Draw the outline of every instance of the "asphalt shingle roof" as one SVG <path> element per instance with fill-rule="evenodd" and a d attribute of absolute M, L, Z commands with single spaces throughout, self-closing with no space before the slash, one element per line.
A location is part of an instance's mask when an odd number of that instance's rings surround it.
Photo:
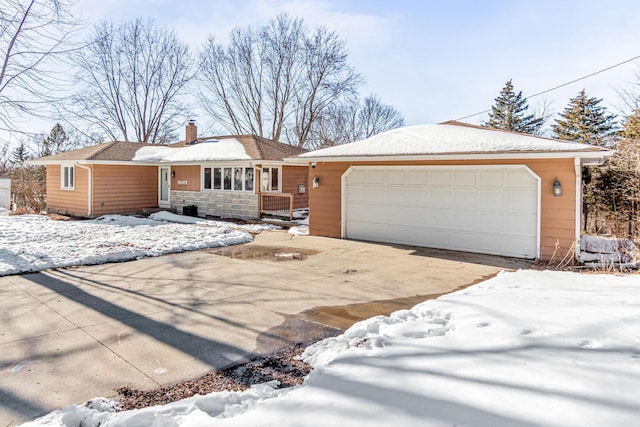
<path fill-rule="evenodd" d="M 99 144 L 36 159 L 37 162 L 42 163 L 65 161 L 131 161 L 139 149 L 144 147 L 157 146 L 153 144 L 118 141 L 112 141 Z M 307 152 L 307 150 L 254 135 L 228 135 L 214 137 L 198 138 L 199 142 L 212 139 L 224 139 L 233 138 L 242 144 L 248 156 L 253 160 L 267 160 L 280 161 L 287 157 L 295 156 Z M 166 146 L 172 148 L 178 148 L 190 146 L 184 141 Z"/>

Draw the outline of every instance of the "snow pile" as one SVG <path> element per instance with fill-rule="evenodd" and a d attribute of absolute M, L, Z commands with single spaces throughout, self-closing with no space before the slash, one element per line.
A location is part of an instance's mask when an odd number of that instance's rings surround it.
<path fill-rule="evenodd" d="M 297 226 L 291 227 L 288 231 L 288 233 L 293 235 L 296 236 L 308 236 L 309 234 L 309 230 L 308 226 L 304 226 L 300 225 L 302 226 Z"/>
<path fill-rule="evenodd" d="M 158 220 L 117 215 L 108 215 L 89 221 L 55 221 L 45 216 L 36 215 L 0 216 L 0 276 L 44 270 L 50 268 L 115 262 L 190 250 L 231 245 L 250 242 L 253 238 L 245 230 L 244 226 L 224 222 L 204 221 L 193 224 L 179 224 Z"/>
<path fill-rule="evenodd" d="M 255 425 L 308 426 L 332 425 L 385 426 L 395 425 L 434 426 L 624 426 L 640 425 L 640 327 L 640 276 L 587 275 L 565 272 L 520 271 L 516 273 L 504 273 L 488 281 L 393 314 L 389 317 L 379 316 L 356 324 L 341 336 L 325 340 L 307 349 L 304 358 L 316 367 L 302 386 L 275 391 L 268 386 L 239 393 L 219 393 L 195 397 L 167 405 L 119 413 L 96 409 L 83 411 L 82 426 L 200 425 L 239 426 Z M 72 406 L 50 414 L 29 425 L 78 426 L 78 417 L 65 421 L 66 414 L 77 414 L 79 406 Z"/>
<path fill-rule="evenodd" d="M 206 396 L 197 395 L 183 400 L 177 403 L 131 411 L 115 413 L 118 404 L 103 398 L 95 398 L 83 405 L 72 405 L 51 413 L 33 422 L 23 424 L 23 426 L 81 426 L 85 427 L 122 426 L 175 426 L 180 425 L 183 419 L 188 418 L 188 423 L 197 426 L 201 426 L 211 422 L 212 418 L 230 417 L 245 410 L 259 401 L 273 397 L 278 393 L 275 388 L 277 386 L 276 381 L 253 386 L 244 392 L 227 392 L 213 393 Z"/>
<path fill-rule="evenodd" d="M 10 211 L 8 209 L 1 207 L 0 208 L 0 216 L 5 216 L 9 215 Z"/>
<path fill-rule="evenodd" d="M 132 160 L 140 162 L 167 163 L 174 162 L 218 161 L 237 160 L 250 160 L 251 158 L 246 152 L 243 145 L 236 138 L 225 138 L 219 140 L 213 139 L 182 147 L 171 147 L 163 146 L 143 147 L 137 150 L 136 154 Z"/>
<path fill-rule="evenodd" d="M 532 152 L 540 152 L 553 151 L 558 152 L 601 151 L 608 154 L 608 151 L 584 144 L 554 140 L 527 135 L 454 125 L 440 124 L 410 126 L 394 129 L 357 142 L 322 149 L 296 156 L 302 158 L 380 155 L 455 154 L 460 153 Z"/>
<path fill-rule="evenodd" d="M 288 233 L 293 235 L 296 236 L 308 236 L 309 234 L 309 218 L 308 213 L 307 211 L 307 216 L 302 219 L 295 221 L 300 225 L 289 228 Z"/>
<path fill-rule="evenodd" d="M 628 263 L 638 261 L 638 251 L 636 246 L 632 240 L 626 239 L 611 238 L 596 236 L 583 235 L 580 240 L 580 248 L 581 252 L 580 257 L 583 262 L 588 263 L 594 262 L 607 264 L 614 263 Z"/>
<path fill-rule="evenodd" d="M 301 258 L 301 254 L 299 253 L 276 253 L 275 256 L 276 258 L 283 259 L 299 259 Z"/>
<path fill-rule="evenodd" d="M 269 230 L 279 230 L 281 227 L 269 224 L 234 224 L 222 221 L 214 221 L 201 218 L 182 215 L 177 214 L 166 211 L 160 211 L 149 215 L 149 218 L 156 221 L 162 221 L 185 224 L 198 224 L 208 226 L 229 226 L 252 233 L 257 233 Z"/>

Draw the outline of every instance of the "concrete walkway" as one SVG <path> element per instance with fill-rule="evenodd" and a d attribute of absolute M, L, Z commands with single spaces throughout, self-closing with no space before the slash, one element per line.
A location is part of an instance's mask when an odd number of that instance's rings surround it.
<path fill-rule="evenodd" d="M 123 386 L 148 389 L 198 376 L 214 368 L 221 368 L 293 341 L 345 327 L 360 319 L 410 306 L 420 301 L 490 277 L 501 270 L 526 267 L 526 263 L 504 258 L 313 237 L 295 237 L 279 231 L 262 233 L 250 244 L 215 250 L 197 251 L 123 263 L 53 270 L 40 273 L 0 278 L 0 426 L 14 425 L 61 407 L 99 396 L 114 397 L 116 389 Z"/>

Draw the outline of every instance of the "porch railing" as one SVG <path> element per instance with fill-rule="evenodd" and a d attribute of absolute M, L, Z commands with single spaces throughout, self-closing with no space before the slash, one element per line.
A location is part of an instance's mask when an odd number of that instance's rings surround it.
<path fill-rule="evenodd" d="M 259 195 L 259 204 L 260 216 L 267 214 L 277 216 L 288 216 L 291 221 L 293 219 L 294 205 L 294 195 L 287 193 L 267 193 L 261 192 Z"/>

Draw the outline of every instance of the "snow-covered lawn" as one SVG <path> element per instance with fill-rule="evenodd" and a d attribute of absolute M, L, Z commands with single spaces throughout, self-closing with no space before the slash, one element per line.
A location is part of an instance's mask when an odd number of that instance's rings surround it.
<path fill-rule="evenodd" d="M 135 259 L 169 253 L 250 242 L 253 238 L 249 233 L 278 227 L 266 225 L 238 225 L 226 222 L 210 221 L 163 212 L 159 212 L 147 218 L 116 215 L 110 215 L 87 221 L 55 221 L 43 215 L 0 216 L 0 276 L 67 266 L 97 264 Z"/>
<path fill-rule="evenodd" d="M 119 413 L 113 413 L 113 404 L 105 399 L 95 399 L 87 405 L 74 405 L 47 415 L 31 425 L 86 426 L 138 426 L 142 425 L 219 426 L 504 426 L 640 426 L 640 276 L 587 275 L 565 272 L 520 271 L 515 273 L 504 273 L 488 281 L 393 314 L 389 317 L 380 316 L 356 324 L 341 336 L 325 340 L 307 349 L 304 359 L 316 367 L 302 386 L 276 391 L 268 383 L 244 392 L 226 392 L 194 397 L 167 405 Z"/>

